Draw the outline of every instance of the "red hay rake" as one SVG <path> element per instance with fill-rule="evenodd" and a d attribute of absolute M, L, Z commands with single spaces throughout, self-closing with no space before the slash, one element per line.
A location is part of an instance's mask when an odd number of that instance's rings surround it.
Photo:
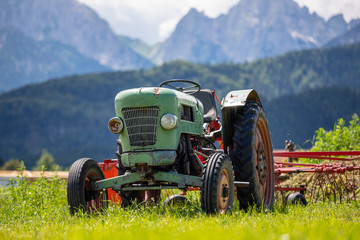
<path fill-rule="evenodd" d="M 360 151 L 332 151 L 330 152 L 273 152 L 275 159 L 286 158 L 291 161 L 276 160 L 274 164 L 275 172 L 275 187 L 277 199 L 281 198 L 284 201 L 289 200 L 287 192 L 298 192 L 296 198 L 306 205 L 305 194 L 307 199 L 313 202 L 321 201 L 346 202 L 355 201 L 359 199 L 360 185 L 360 167 L 359 163 L 360 157 Z M 310 159 L 314 162 L 321 160 L 323 163 L 298 163 L 296 159 Z M 295 200 L 293 195 L 290 201 Z"/>

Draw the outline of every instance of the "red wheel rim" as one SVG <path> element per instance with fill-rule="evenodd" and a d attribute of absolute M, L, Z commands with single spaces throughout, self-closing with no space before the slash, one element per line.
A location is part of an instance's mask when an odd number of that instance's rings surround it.
<path fill-rule="evenodd" d="M 260 118 L 257 123 L 256 129 L 255 140 L 255 166 L 257 174 L 257 184 L 259 192 L 260 198 L 265 206 L 269 206 L 272 202 L 273 190 L 273 184 L 274 180 L 273 171 L 272 148 L 271 144 L 270 137 L 267 125 L 264 119 Z"/>

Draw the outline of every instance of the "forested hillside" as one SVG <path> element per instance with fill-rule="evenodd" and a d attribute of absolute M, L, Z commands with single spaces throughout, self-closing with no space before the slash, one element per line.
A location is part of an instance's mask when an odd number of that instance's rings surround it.
<path fill-rule="evenodd" d="M 183 78 L 199 82 L 205 88 L 215 89 L 220 97 L 224 97 L 227 92 L 237 89 L 254 88 L 260 93 L 268 116 L 275 148 L 282 148 L 285 139 L 290 138 L 300 144 L 312 137 L 314 130 L 320 127 L 331 128 L 336 119 L 340 117 L 347 119 L 354 113 L 359 113 L 360 65 L 360 44 L 345 47 L 323 50 L 315 50 L 291 53 L 284 56 L 245 64 L 196 65 L 185 62 L 174 62 L 144 71 L 131 71 L 75 76 L 52 80 L 45 83 L 28 86 L 0 95 L 0 157 L 7 161 L 10 157 L 24 159 L 29 167 L 33 165 L 44 147 L 53 154 L 60 165 L 67 166 L 76 158 L 90 156 L 98 160 L 115 156 L 116 137 L 107 130 L 107 120 L 114 115 L 113 99 L 119 91 L 129 88 L 145 86 L 158 86 L 161 81 L 173 78 Z M 315 90 L 307 90 L 327 86 L 334 86 L 330 88 L 323 88 Z M 300 95 L 293 96 L 293 93 L 305 92 Z M 347 87 L 352 89 L 343 89 L 338 87 Z"/>
<path fill-rule="evenodd" d="M 360 115 L 360 92 L 350 88 L 326 87 L 313 90 L 309 90 L 296 95 L 287 95 L 264 103 L 264 105 L 269 121 L 274 148 L 284 148 L 284 140 L 292 140 L 297 145 L 303 148 L 310 148 L 314 133 L 318 129 L 322 127 L 328 130 L 332 130 L 337 119 L 342 118 L 347 121 L 351 120 L 354 113 Z"/>

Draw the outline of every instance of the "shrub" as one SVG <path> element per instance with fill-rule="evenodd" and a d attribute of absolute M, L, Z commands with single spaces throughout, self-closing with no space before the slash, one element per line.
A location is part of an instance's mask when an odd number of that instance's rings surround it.
<path fill-rule="evenodd" d="M 349 126 L 346 126 L 346 122 L 343 118 L 338 119 L 335 125 L 333 130 L 327 131 L 325 129 L 321 128 L 315 132 L 315 136 L 314 137 L 315 141 L 311 150 L 314 151 L 343 151 L 356 150 L 360 150 L 360 124 L 358 115 L 354 114 L 351 121 L 349 121 Z"/>
<path fill-rule="evenodd" d="M 19 221 L 25 221 L 30 220 L 27 218 L 36 218 L 42 220 L 46 219 L 47 221 L 55 218 L 56 219 L 60 216 L 67 215 L 68 211 L 66 197 L 66 185 L 65 181 L 56 176 L 51 178 L 46 178 L 43 176 L 34 182 L 30 183 L 26 176 L 23 173 L 25 169 L 24 163 L 21 161 L 20 174 L 15 179 L 11 179 L 7 189 L 2 191 L 0 195 L 0 217 L 3 223 L 13 223 Z"/>

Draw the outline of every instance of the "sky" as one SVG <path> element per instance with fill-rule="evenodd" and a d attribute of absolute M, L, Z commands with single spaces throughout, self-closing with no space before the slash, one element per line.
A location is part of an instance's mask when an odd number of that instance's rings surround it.
<path fill-rule="evenodd" d="M 116 34 L 128 36 L 134 38 L 138 38 L 149 44 L 153 44 L 165 40 L 172 32 L 175 28 L 178 21 L 192 8 L 194 8 L 208 16 L 214 18 L 222 14 L 226 14 L 231 7 L 237 4 L 240 0 L 77 0 L 87 5 L 97 12 L 99 16 L 107 21 Z M 302 8 L 304 6 L 308 7 L 311 13 L 315 12 L 319 15 L 327 19 L 336 14 L 342 13 L 346 21 L 356 18 L 360 18 L 360 0 L 295 0 Z"/>

